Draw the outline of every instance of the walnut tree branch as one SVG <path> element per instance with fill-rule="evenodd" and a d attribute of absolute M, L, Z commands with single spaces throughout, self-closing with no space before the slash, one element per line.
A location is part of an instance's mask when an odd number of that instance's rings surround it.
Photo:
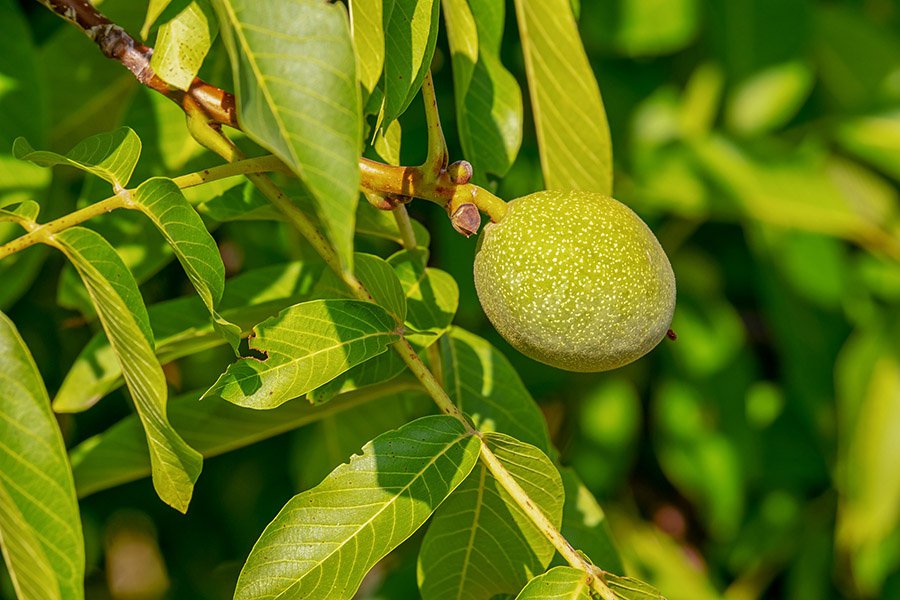
<path fill-rule="evenodd" d="M 105 56 L 120 63 L 131 72 L 140 83 L 160 93 L 177 104 L 184 110 L 191 103 L 200 108 L 210 124 L 223 125 L 239 128 L 234 95 L 198 78 L 194 79 L 186 92 L 165 82 L 150 66 L 153 49 L 137 41 L 121 27 L 111 21 L 94 7 L 88 0 L 37 0 L 42 4 L 80 29 L 97 45 Z"/>

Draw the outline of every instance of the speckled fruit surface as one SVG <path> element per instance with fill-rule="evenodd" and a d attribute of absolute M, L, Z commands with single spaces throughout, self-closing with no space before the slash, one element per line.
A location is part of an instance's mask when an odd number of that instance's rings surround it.
<path fill-rule="evenodd" d="M 484 311 L 499 333 L 521 352 L 534 359 L 562 369 L 587 372 L 613 369 L 634 361 L 650 351 L 665 336 L 673 316 L 676 294 L 675 278 L 669 260 L 651 230 L 631 209 L 611 198 L 597 193 L 543 191 L 508 202 L 508 212 L 501 222 L 485 226 L 474 263 L 475 286 Z"/>

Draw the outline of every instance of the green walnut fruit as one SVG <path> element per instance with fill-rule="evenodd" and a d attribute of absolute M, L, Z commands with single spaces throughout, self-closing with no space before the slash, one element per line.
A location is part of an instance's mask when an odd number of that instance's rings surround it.
<path fill-rule="evenodd" d="M 474 263 L 475 286 L 484 311 L 499 333 L 522 353 L 538 361 L 567 370 L 585 372 L 610 370 L 628 364 L 652 350 L 667 333 L 674 311 L 676 293 L 675 278 L 667 257 L 651 230 L 632 210 L 614 199 L 597 193 L 544 191 L 510 201 L 507 213 L 499 222 L 485 226 Z"/>

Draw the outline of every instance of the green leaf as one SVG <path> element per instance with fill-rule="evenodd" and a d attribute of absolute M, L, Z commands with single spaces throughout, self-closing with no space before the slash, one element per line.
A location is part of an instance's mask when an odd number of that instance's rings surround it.
<path fill-rule="evenodd" d="M 148 5 L 144 22 L 141 31 L 142 38 L 147 39 L 153 25 L 172 1 L 173 0 L 148 0 Z"/>
<path fill-rule="evenodd" d="M 621 54 L 631 57 L 647 57 L 673 53 L 690 44 L 696 37 L 703 13 L 697 0 L 612 0 L 601 3 L 585 3 L 584 17 L 580 21 L 583 38 L 612 49 Z"/>
<path fill-rule="evenodd" d="M 542 414 L 516 372 L 505 357 L 485 340 L 455 326 L 441 341 L 444 378 L 448 393 L 460 409 L 472 418 L 479 429 L 500 431 L 535 446 L 548 454 L 551 450 L 549 432 Z"/>
<path fill-rule="evenodd" d="M 122 127 L 111 132 L 94 135 L 80 142 L 65 155 L 61 155 L 54 152 L 34 150 L 24 138 L 16 138 L 13 147 L 13 152 L 16 158 L 29 161 L 39 166 L 50 167 L 61 164 L 71 166 L 92 174 L 109 182 L 117 192 L 127 186 L 141 153 L 141 141 L 133 130 L 127 127 Z"/>
<path fill-rule="evenodd" d="M 187 90 L 196 76 L 218 32 L 218 23 L 211 7 L 205 0 L 193 0 L 175 16 L 160 27 L 150 64 L 151 68 L 165 81 L 178 89 Z"/>
<path fill-rule="evenodd" d="M 421 418 L 393 431 L 380 435 L 363 447 L 362 454 L 351 457 L 350 462 L 338 467 L 319 486 L 292 498 L 268 526 L 252 550 L 238 580 L 235 600 L 252 600 L 265 598 L 348 599 L 353 597 L 366 573 L 383 557 L 422 526 L 435 509 L 468 475 L 477 461 L 480 445 L 478 438 L 470 435 L 456 418 L 441 415 Z"/>
<path fill-rule="evenodd" d="M 223 295 L 225 270 L 216 244 L 197 213 L 187 201 L 179 188 L 170 178 L 153 178 L 142 183 L 132 195 L 133 200 L 141 211 L 151 219 L 174 252 L 198 294 L 211 315 L 216 328 L 236 352 L 240 339 L 240 328 L 221 317 L 216 309 Z"/>
<path fill-rule="evenodd" d="M 396 165 L 400 165 L 400 152 L 402 137 L 402 130 L 400 122 L 395 120 L 391 122 L 385 127 L 382 127 L 376 130 L 373 144 L 374 151 L 388 164 Z"/>
<path fill-rule="evenodd" d="M 359 177 L 358 161 L 362 131 L 360 97 L 356 82 L 354 53 L 344 6 L 313 0 L 296 0 L 260 3 L 253 0 L 215 0 L 224 42 L 231 56 L 241 126 L 248 136 L 283 160 L 306 184 L 317 202 L 327 236 L 334 245 L 346 269 L 352 268 L 353 236 Z"/>
<path fill-rule="evenodd" d="M 384 119 L 389 122 L 400 116 L 406 109 L 419 90 L 426 74 L 430 68 L 435 48 L 439 23 L 438 22 L 440 3 L 436 0 L 393 0 L 386 27 L 386 45 L 384 79 Z"/>
<path fill-rule="evenodd" d="M 560 471 L 565 492 L 565 502 L 561 530 L 564 536 L 574 547 L 585 553 L 593 563 L 606 571 L 617 573 L 625 573 L 621 558 L 613 540 L 605 514 L 590 491 L 582 483 L 573 469 L 561 467 Z"/>
<path fill-rule="evenodd" d="M 145 307 L 133 278 L 114 249 L 101 237 L 93 231 L 79 227 L 73 227 L 55 235 L 51 243 L 65 254 L 78 271 L 92 299 L 103 327 L 120 362 L 125 380 L 143 424 L 150 445 L 154 486 L 162 501 L 185 513 L 191 497 L 194 483 L 199 475 L 203 463 L 199 453 L 188 446 L 169 424 L 166 414 L 166 402 L 167 394 L 165 377 L 153 351 L 153 340 Z"/>
<path fill-rule="evenodd" d="M 213 198 L 202 203 L 197 206 L 197 211 L 208 218 L 221 223 L 233 221 L 252 220 L 280 220 L 284 218 L 283 214 L 270 203 L 251 182 L 247 181 L 233 186 Z"/>
<path fill-rule="evenodd" d="M 372 93 L 380 79 L 384 68 L 385 54 L 385 14 L 389 15 L 393 4 L 393 0 L 351 0 L 349 4 L 352 35 L 356 54 L 358 80 L 364 91 L 363 102 Z"/>
<path fill-rule="evenodd" d="M 513 75 L 503 67 L 499 57 L 504 17 L 504 2 L 500 0 L 446 0 L 444 14 L 453 67 L 455 97 L 460 139 L 466 158 L 474 165 L 476 172 L 486 171 L 502 176 L 508 171 L 515 159 L 522 141 L 523 111 L 521 91 Z"/>
<path fill-rule="evenodd" d="M 205 457 L 211 457 L 235 450 L 318 421 L 364 406 L 368 402 L 389 396 L 407 394 L 418 387 L 410 379 L 342 394 L 326 406 L 314 407 L 305 402 L 291 402 L 266 412 L 239 407 L 224 401 L 214 400 L 199 402 L 200 392 L 188 393 L 172 399 L 169 404 L 171 421 L 178 432 Z M 86 440 L 70 452 L 78 496 L 83 497 L 102 490 L 146 477 L 151 473 L 150 456 L 136 416 L 128 416 L 102 433 Z"/>
<path fill-rule="evenodd" d="M 812 70 L 804 61 L 794 60 L 763 69 L 745 80 L 731 92 L 726 108 L 726 120 L 731 130 L 744 134 L 759 134 L 781 127 L 793 118 L 800 109 L 812 90 L 815 80 Z"/>
<path fill-rule="evenodd" d="M 889 110 L 880 113 L 852 118 L 848 119 L 837 126 L 835 133 L 836 140 L 844 149 L 889 175 L 895 180 L 900 180 L 900 111 Z"/>
<path fill-rule="evenodd" d="M 83 535 L 73 480 L 62 437 L 50 408 L 46 389 L 30 352 L 11 321 L 0 312 L 0 449 L 0 544 L 17 597 L 23 600 L 80 599 L 84 597 L 83 581 L 85 564 Z"/>
<path fill-rule="evenodd" d="M 398 322 L 403 322 L 407 315 L 407 297 L 395 271 L 389 263 L 380 257 L 370 254 L 356 253 L 354 257 L 355 271 L 357 276 L 379 305 L 390 313 Z"/>
<path fill-rule="evenodd" d="M 355 365 L 384 352 L 391 343 L 399 339 L 394 321 L 384 309 L 369 302 L 342 300 L 318 300 L 295 305 L 254 327 L 255 336 L 250 338 L 250 348 L 266 358 L 245 358 L 229 366 L 227 370 L 205 394 L 204 398 L 219 397 L 241 406 L 260 409 L 272 408 L 304 394 L 329 381 Z"/>
<path fill-rule="evenodd" d="M 23 202 L 0 209 L 0 222 L 13 222 L 28 230 L 30 226 L 34 225 L 40 211 L 40 206 L 34 200 L 25 200 Z"/>
<path fill-rule="evenodd" d="M 545 573 L 534 578 L 524 587 L 515 600 L 592 600 L 589 586 L 586 581 L 586 574 L 580 570 L 565 566 L 560 566 L 549 570 Z"/>
<path fill-rule="evenodd" d="M 464 598 L 474 600 L 488 600 L 497 594 L 518 592 L 530 578 L 545 569 L 555 551 L 554 546 L 489 472 L 484 464 L 477 464 L 467 478 L 437 511 L 423 540 L 419 556 L 419 585 L 423 600 L 440 600 L 446 598 Z M 486 433 L 483 440 L 533 501 L 554 525 L 558 526 L 562 519 L 564 491 L 559 474 L 547 456 L 535 447 L 502 434 Z"/>
<path fill-rule="evenodd" d="M 252 270 L 228 280 L 221 304 L 222 316 L 233 321 L 244 331 L 249 332 L 255 324 L 276 314 L 285 308 L 308 298 L 313 285 L 322 272 L 323 264 L 315 262 L 292 262 Z M 167 301 L 148 307 L 149 318 L 155 341 L 155 352 L 161 364 L 223 344 L 225 340 L 215 332 L 209 318 L 209 312 L 195 295 Z M 55 412 L 79 412 L 91 407 L 101 398 L 122 384 L 122 369 L 103 331 L 96 334 L 81 352 L 67 374 L 53 402 Z"/>
<path fill-rule="evenodd" d="M 415 250 L 403 250 L 391 256 L 388 261 L 396 273 L 405 294 L 407 306 L 406 324 L 411 330 L 429 335 L 408 335 L 410 341 L 426 346 L 448 330 L 457 310 L 459 295 L 458 287 L 453 277 L 441 270 L 426 267 L 429 252 L 422 247 Z"/>
<path fill-rule="evenodd" d="M 524 56 L 545 185 L 547 189 L 585 189 L 611 195 L 613 187 L 612 152 L 608 124 L 599 89 L 578 34 L 578 29 L 568 0 L 515 0 L 516 10 Z"/>

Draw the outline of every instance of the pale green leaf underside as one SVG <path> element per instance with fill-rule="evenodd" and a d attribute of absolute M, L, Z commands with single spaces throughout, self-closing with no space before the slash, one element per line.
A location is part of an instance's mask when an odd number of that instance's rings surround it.
<path fill-rule="evenodd" d="M 251 552 L 238 581 L 234 600 L 280 599 L 339 600 L 352 598 L 366 573 L 382 558 L 418 529 L 469 473 L 477 461 L 480 445 L 478 438 L 471 436 L 457 419 L 441 415 L 421 418 L 393 431 L 382 434 L 364 446 L 361 453 L 336 469 L 318 486 L 293 498 L 268 526 Z"/>
<path fill-rule="evenodd" d="M 0 312 L 0 543 L 13 586 L 21 600 L 83 599 L 84 553 L 81 523 L 72 477 L 61 433 L 50 410 L 47 392 L 30 352 L 11 321 Z"/>
<path fill-rule="evenodd" d="M 242 331 L 250 332 L 253 326 L 291 305 L 307 299 L 313 284 L 319 277 L 323 267 L 321 263 L 291 262 L 252 270 L 229 279 L 220 306 L 223 318 L 233 320 Z M 196 294 L 163 302 L 149 307 L 148 312 L 155 342 L 155 352 L 161 364 L 223 344 L 224 339 L 214 331 L 208 312 Z M 101 331 L 84 347 L 67 374 L 53 402 L 55 412 L 79 412 L 85 410 L 122 384 L 122 370 L 105 334 Z"/>
<path fill-rule="evenodd" d="M 522 141 L 523 109 L 520 87 L 511 73 L 504 68 L 499 58 L 500 38 L 492 34 L 487 19 L 474 17 L 488 14 L 493 22 L 503 23 L 504 0 L 444 0 L 444 13 L 453 67 L 455 97 L 460 139 L 465 156 L 475 166 L 476 172 L 487 171 L 501 176 L 506 173 L 514 161 Z"/>
<path fill-rule="evenodd" d="M 582 571 L 571 567 L 561 566 L 552 569 L 528 582 L 516 598 L 516 600 L 592 600 L 589 587 L 586 581 L 586 574 Z"/>
<path fill-rule="evenodd" d="M 16 138 L 13 147 L 13 152 L 16 158 L 29 161 L 40 166 L 49 167 L 62 164 L 77 168 L 97 176 L 109 182 L 116 191 L 126 187 L 137 163 L 141 150 L 141 143 L 136 133 L 128 127 L 122 127 L 111 132 L 94 135 L 80 142 L 65 155 L 33 149 L 24 138 Z"/>
<path fill-rule="evenodd" d="M 160 27 L 150 62 L 150 66 L 163 80 L 181 90 L 187 90 L 198 72 L 218 31 L 217 22 L 210 6 L 203 0 L 194 0 L 175 16 Z"/>
<path fill-rule="evenodd" d="M 123 375 L 143 424 L 151 452 L 154 487 L 162 500 L 182 512 L 186 512 L 193 490 L 193 484 L 199 475 L 202 465 L 201 456 L 186 444 L 170 425 L 166 415 L 167 390 L 164 374 L 154 353 L 147 315 L 135 281 L 114 249 L 95 232 L 79 227 L 73 227 L 55 235 L 51 243 L 64 253 L 77 270 L 91 298 L 107 336 L 123 370 Z"/>
<path fill-rule="evenodd" d="M 455 326 L 441 341 L 445 383 L 448 393 L 460 409 L 474 419 L 479 428 L 485 430 L 496 430 L 533 445 L 548 453 L 551 449 L 549 434 L 543 415 L 508 360 L 485 340 Z"/>
<path fill-rule="evenodd" d="M 222 318 L 216 310 L 224 290 L 225 269 L 216 244 L 199 215 L 188 202 L 179 188 L 171 179 L 157 177 L 149 179 L 140 185 L 132 195 L 133 200 L 141 211 L 150 218 L 171 247 L 201 299 L 211 315 L 216 328 L 235 350 L 240 339 L 240 328 Z"/>
<path fill-rule="evenodd" d="M 422 543 L 419 558 L 419 585 L 423 600 L 488 600 L 495 595 L 516 593 L 532 577 L 545 569 L 555 551 L 552 544 L 487 470 L 483 464 L 478 464 L 467 478 L 437 511 Z M 557 527 L 562 517 L 564 493 L 560 476 L 550 460 L 539 449 L 502 434 L 486 433 L 483 440 L 533 501 Z"/>
<path fill-rule="evenodd" d="M 329 381 L 355 365 L 384 352 L 389 344 L 399 339 L 394 320 L 383 308 L 367 302 L 340 299 L 311 301 L 292 306 L 255 327 L 255 336 L 250 339 L 250 348 L 266 355 L 265 359 L 245 358 L 229 366 L 227 370 L 203 397 L 220 397 L 237 405 L 261 409 L 272 408 L 304 394 Z"/>
<path fill-rule="evenodd" d="M 386 31 L 386 43 L 384 81 L 384 118 L 389 122 L 397 118 L 404 112 L 419 89 L 431 64 L 437 38 L 439 7 L 439 0 L 393 0 Z"/>
<path fill-rule="evenodd" d="M 286 0 L 279 2 L 257 2 L 253 0 L 215 0 L 224 42 L 230 54 L 235 78 L 239 120 L 244 131 L 253 139 L 282 159 L 305 183 L 316 200 L 325 230 L 346 268 L 352 265 L 353 236 L 359 177 L 358 161 L 362 132 L 360 100 L 356 79 L 354 52 L 344 6 L 315 0 Z"/>
<path fill-rule="evenodd" d="M 523 49 L 544 178 L 545 188 L 558 190 L 583 189 L 611 195 L 613 187 L 612 154 L 608 124 L 599 89 L 581 42 L 569 0 L 515 0 L 518 25 Z"/>
<path fill-rule="evenodd" d="M 386 386 L 355 391 L 340 395 L 326 406 L 314 407 L 305 402 L 290 402 L 272 410 L 260 411 L 241 407 L 219 400 L 199 401 L 200 391 L 172 398 L 169 405 L 169 414 L 172 424 L 188 443 L 206 457 L 216 456 L 339 414 L 386 395 L 396 395 L 416 388 L 408 379 Z M 81 497 L 151 475 L 150 456 L 136 416 L 129 416 L 102 433 L 83 442 L 70 452 L 77 494 Z"/>

